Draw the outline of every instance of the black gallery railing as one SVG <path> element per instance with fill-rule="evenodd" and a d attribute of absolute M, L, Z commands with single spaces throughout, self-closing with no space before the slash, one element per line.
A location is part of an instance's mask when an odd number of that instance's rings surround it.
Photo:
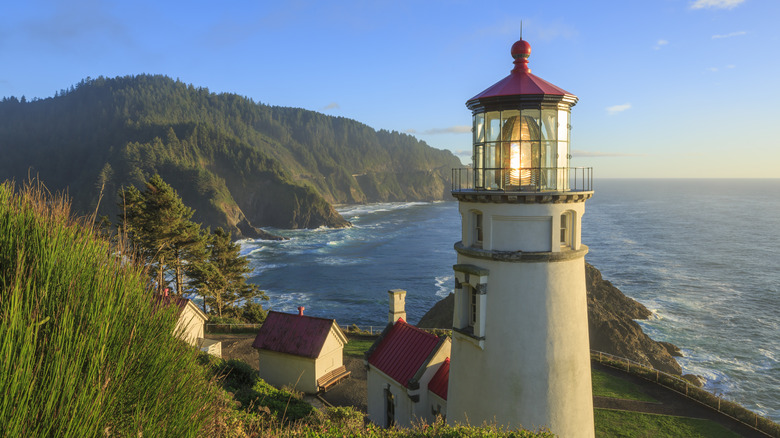
<path fill-rule="evenodd" d="M 591 191 L 593 186 L 593 173 L 591 167 L 548 168 L 469 168 L 457 168 L 452 170 L 452 192 L 471 191 L 538 192 L 551 192 Z"/>

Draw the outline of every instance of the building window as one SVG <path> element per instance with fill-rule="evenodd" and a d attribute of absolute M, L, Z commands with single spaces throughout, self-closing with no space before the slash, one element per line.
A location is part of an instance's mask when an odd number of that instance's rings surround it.
<path fill-rule="evenodd" d="M 482 247 L 483 241 L 483 213 L 476 211 L 473 214 L 474 223 L 474 227 L 473 246 L 478 247 Z"/>
<path fill-rule="evenodd" d="M 391 427 L 395 424 L 394 417 L 395 404 L 394 403 L 394 397 L 389 387 L 385 388 L 386 412 L 386 427 Z"/>
<path fill-rule="evenodd" d="M 469 313 L 468 326 L 473 330 L 474 327 L 477 321 L 477 304 L 478 296 L 475 289 L 473 287 L 467 286 L 469 293 Z"/>
<path fill-rule="evenodd" d="M 571 212 L 566 212 L 561 215 L 560 220 L 560 245 L 563 247 L 570 247 L 572 243 L 571 235 L 572 235 L 573 226 L 572 221 L 573 217 Z"/>

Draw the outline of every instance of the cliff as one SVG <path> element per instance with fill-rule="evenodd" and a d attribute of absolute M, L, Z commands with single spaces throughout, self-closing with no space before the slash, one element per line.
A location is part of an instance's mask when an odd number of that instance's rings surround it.
<path fill-rule="evenodd" d="M 586 262 L 586 287 L 587 293 L 590 348 L 633 360 L 672 374 L 681 375 L 682 369 L 670 352 L 679 353 L 679 349 L 671 344 L 655 341 L 645 334 L 634 319 L 646 319 L 652 314 L 645 306 L 626 296 L 608 281 L 603 279 L 600 271 Z M 423 316 L 417 325 L 422 328 L 451 328 L 454 305 L 454 294 L 449 296 L 439 301 Z"/>
<path fill-rule="evenodd" d="M 138 186 L 157 173 L 180 194 L 184 202 L 195 210 L 194 220 L 212 228 L 220 226 L 238 237 L 263 236 L 256 227 L 298 228 L 339 227 L 350 226 L 330 204 L 399 201 L 425 201 L 449 199 L 451 168 L 460 166 L 460 161 L 451 152 L 435 149 L 409 135 L 372 128 L 357 121 L 301 109 L 265 105 L 244 97 L 227 93 L 218 94 L 162 76 L 142 75 L 125 77 L 88 79 L 50 98 L 28 101 L 4 97 L 0 103 L 0 179 L 25 180 L 30 176 L 39 178 L 52 192 L 68 192 L 78 213 L 104 215 L 114 220 L 121 215 L 121 201 L 116 195 L 123 186 Z"/>

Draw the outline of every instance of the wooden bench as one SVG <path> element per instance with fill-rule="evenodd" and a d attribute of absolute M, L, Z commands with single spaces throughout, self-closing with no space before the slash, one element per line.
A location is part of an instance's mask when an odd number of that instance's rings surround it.
<path fill-rule="evenodd" d="M 342 366 L 329 372 L 324 375 L 317 380 L 318 387 L 320 392 L 325 392 L 342 381 L 350 376 L 351 372 L 346 370 L 346 366 Z"/>

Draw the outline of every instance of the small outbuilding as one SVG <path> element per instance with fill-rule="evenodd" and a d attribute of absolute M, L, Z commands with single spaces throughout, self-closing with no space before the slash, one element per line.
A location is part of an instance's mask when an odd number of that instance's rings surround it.
<path fill-rule="evenodd" d="M 445 337 L 440 338 L 405 322 L 403 318 L 399 318 L 393 323 L 389 323 L 383 333 L 366 354 L 367 374 L 367 412 L 370 420 L 379 426 L 390 427 L 396 424 L 403 427 L 410 427 L 414 422 L 422 419 L 429 423 L 433 422 L 437 416 L 446 413 L 446 392 L 448 377 L 451 343 L 449 338 Z"/>
<path fill-rule="evenodd" d="M 314 393 L 325 391 L 350 375 L 343 364 L 343 347 L 349 341 L 334 319 L 329 319 L 302 315 L 304 309 L 300 306 L 298 315 L 271 311 L 270 310 L 252 345 L 259 352 L 259 375 L 268 383 L 278 387 L 287 386 L 306 393 Z"/>
<path fill-rule="evenodd" d="M 221 342 L 209 339 L 205 339 L 204 328 L 208 319 L 207 315 L 190 300 L 184 297 L 167 295 L 167 290 L 164 295 L 155 295 L 154 300 L 155 304 L 155 308 L 160 305 L 167 306 L 172 305 L 178 307 L 178 320 L 174 330 L 174 335 L 200 350 L 221 358 Z"/>

